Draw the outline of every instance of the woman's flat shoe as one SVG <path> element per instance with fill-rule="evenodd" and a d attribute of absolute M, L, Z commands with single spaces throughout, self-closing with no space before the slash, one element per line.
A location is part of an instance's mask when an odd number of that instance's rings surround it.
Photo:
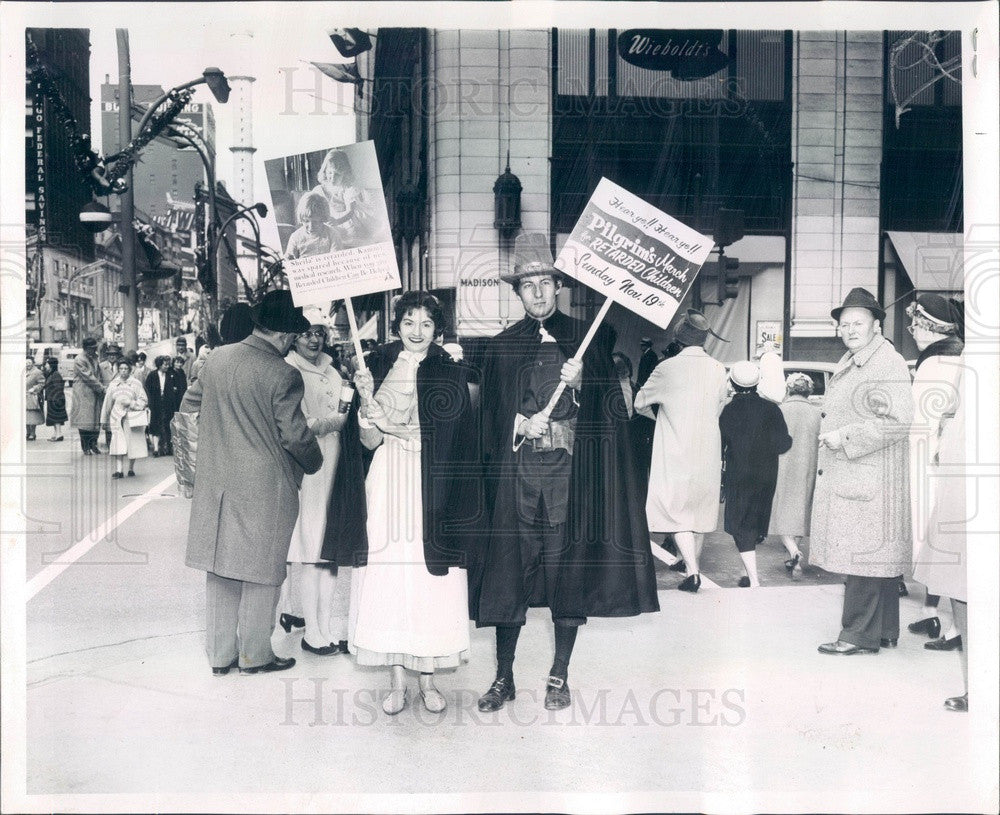
<path fill-rule="evenodd" d="M 683 558 L 679 558 L 675 563 L 671 564 L 668 568 L 669 570 L 680 573 L 681 572 L 686 572 L 686 564 Z"/>
<path fill-rule="evenodd" d="M 305 628 L 305 622 L 304 618 L 284 613 L 282 613 L 279 618 L 279 625 L 284 629 L 286 633 L 290 633 L 292 628 Z"/>
<path fill-rule="evenodd" d="M 60 442 L 64 440 L 64 439 L 63 435 L 58 437 L 52 437 L 47 441 L 52 442 Z"/>
<path fill-rule="evenodd" d="M 114 479 L 122 479 L 124 476 L 122 472 L 117 472 L 117 471 L 113 473 L 111 477 Z"/>
<path fill-rule="evenodd" d="M 435 688 L 430 688 L 425 690 L 421 688 L 420 693 L 424 708 L 429 712 L 434 713 L 441 713 L 446 709 L 447 705 L 446 701 L 442 694 Z"/>
<path fill-rule="evenodd" d="M 738 586 L 742 588 L 747 588 L 751 586 L 750 580 L 748 576 L 744 576 L 739 579 Z"/>
<path fill-rule="evenodd" d="M 802 574 L 801 557 L 801 553 L 798 553 L 791 558 L 784 561 L 785 568 L 793 580 L 797 580 Z"/>
<path fill-rule="evenodd" d="M 382 706 L 384 712 L 388 715 L 395 715 L 399 713 L 406 707 L 408 694 L 408 688 L 394 689 L 390 691 L 383 701 Z"/>
<path fill-rule="evenodd" d="M 960 635 L 949 639 L 942 637 L 923 644 L 925 649 L 939 651 L 962 650 L 962 639 Z"/>
<path fill-rule="evenodd" d="M 301 641 L 301 648 L 305 651 L 321 656 L 333 655 L 341 653 L 338 645 L 332 643 L 328 645 L 319 647 L 312 646 L 303 638 Z"/>
<path fill-rule="evenodd" d="M 135 473 L 134 470 L 130 469 L 127 473 L 127 476 L 130 477 L 135 477 Z"/>
<path fill-rule="evenodd" d="M 700 574 L 691 574 L 678 586 L 678 590 L 696 593 L 700 588 L 701 583 Z"/>
<path fill-rule="evenodd" d="M 968 695 L 967 693 L 960 696 L 946 699 L 943 706 L 948 710 L 956 712 L 968 712 Z"/>
<path fill-rule="evenodd" d="M 908 625 L 908 631 L 917 634 L 925 634 L 932 639 L 936 639 L 940 636 L 941 630 L 940 617 L 934 616 L 914 622 Z"/>

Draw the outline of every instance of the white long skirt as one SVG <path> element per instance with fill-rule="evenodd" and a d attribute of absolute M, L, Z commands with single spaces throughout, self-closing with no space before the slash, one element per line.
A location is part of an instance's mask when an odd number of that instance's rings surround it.
<path fill-rule="evenodd" d="M 423 550 L 420 451 L 406 450 L 400 440 L 390 435 L 376 451 L 366 481 L 368 512 L 368 566 L 353 569 L 349 641 L 360 665 L 402 665 L 411 670 L 429 672 L 439 668 L 455 667 L 465 660 L 470 646 L 466 572 L 453 566 L 445 576 L 433 576 L 426 569 Z"/>

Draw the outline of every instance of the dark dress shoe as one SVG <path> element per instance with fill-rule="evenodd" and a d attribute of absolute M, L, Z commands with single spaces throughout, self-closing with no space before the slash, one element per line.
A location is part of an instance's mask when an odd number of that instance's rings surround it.
<path fill-rule="evenodd" d="M 508 677 L 497 677 L 489 689 L 478 701 L 477 706 L 480 712 L 494 712 L 500 710 L 508 700 L 515 700 L 515 689 L 513 679 Z"/>
<path fill-rule="evenodd" d="M 678 559 L 677 561 L 668 567 L 669 570 L 680 573 L 686 571 L 686 562 L 682 559 Z"/>
<path fill-rule="evenodd" d="M 546 685 L 546 692 L 544 706 L 546 710 L 561 710 L 569 707 L 571 700 L 570 690 L 567 682 L 565 678 L 553 676 L 549 676 Z"/>
<path fill-rule="evenodd" d="M 127 477 L 135 477 L 136 474 L 135 474 L 134 470 L 131 469 L 127 471 Z"/>
<path fill-rule="evenodd" d="M 116 479 L 122 479 L 124 476 L 122 472 L 117 471 L 113 473 L 112 474 L 111 478 Z"/>
<path fill-rule="evenodd" d="M 220 667 L 213 667 L 212 672 L 214 676 L 219 676 L 226 675 L 234 668 L 238 668 L 238 659 L 235 659 L 233 662 L 226 666 Z"/>
<path fill-rule="evenodd" d="M 271 662 L 264 665 L 247 668 L 240 668 L 241 672 L 247 674 L 253 674 L 273 672 L 286 670 L 292 668 L 296 663 L 294 658 L 284 659 L 276 656 Z"/>
<path fill-rule="evenodd" d="M 950 651 L 962 649 L 962 639 L 960 635 L 949 639 L 944 638 L 943 636 L 924 644 L 925 649 L 937 651 Z"/>
<path fill-rule="evenodd" d="M 691 574 L 678 586 L 678 590 L 696 593 L 700 588 L 701 583 L 700 574 Z"/>
<path fill-rule="evenodd" d="M 898 642 L 897 638 L 880 638 L 880 647 L 885 648 L 893 648 L 897 647 Z"/>
<path fill-rule="evenodd" d="M 342 640 L 338 642 L 338 646 L 341 652 L 345 654 L 349 654 L 349 644 L 347 640 Z"/>
<path fill-rule="evenodd" d="M 968 712 L 968 695 L 967 693 L 960 696 L 946 699 L 943 706 L 948 710 L 956 712 Z"/>
<path fill-rule="evenodd" d="M 874 654 L 878 653 L 878 649 L 866 648 L 838 640 L 833 642 L 823 644 L 818 647 L 818 651 L 823 654 L 840 655 L 869 654 Z"/>
<path fill-rule="evenodd" d="M 313 646 L 306 642 L 304 638 L 300 642 L 302 650 L 318 655 L 323 656 L 337 654 L 341 653 L 340 649 L 338 644 L 330 643 L 329 645 L 318 647 Z"/>
<path fill-rule="evenodd" d="M 936 616 L 917 621 L 908 625 L 908 631 L 917 634 L 925 634 L 930 638 L 935 639 L 939 637 L 941 632 L 941 628 L 940 619 Z"/>
<path fill-rule="evenodd" d="M 289 633 L 293 627 L 298 628 L 305 628 L 305 621 L 303 618 L 288 614 L 282 613 L 279 618 L 279 625 L 284 629 L 286 633 Z"/>
<path fill-rule="evenodd" d="M 739 587 L 744 588 L 750 587 L 750 580 L 748 576 L 744 576 L 739 579 L 738 584 Z"/>

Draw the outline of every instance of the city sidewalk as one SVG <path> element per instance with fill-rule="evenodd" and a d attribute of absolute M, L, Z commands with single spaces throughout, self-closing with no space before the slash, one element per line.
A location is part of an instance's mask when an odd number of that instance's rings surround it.
<path fill-rule="evenodd" d="M 473 630 L 469 664 L 438 678 L 450 708 L 436 717 L 413 703 L 396 718 L 381 713 L 379 692 L 388 684 L 384 671 L 357 668 L 348 656 L 316 657 L 300 650 L 297 636 L 277 632 L 275 650 L 299 661 L 293 669 L 275 675 L 212 677 L 203 652 L 204 578 L 182 564 L 188 506 L 169 489 L 148 503 L 78 563 L 46 585 L 28 604 L 28 794 L 88 793 L 179 794 L 292 793 L 330 794 L 310 805 L 349 809 L 355 793 L 620 793 L 639 790 L 663 793 L 705 793 L 687 806 L 708 808 L 711 792 L 732 807 L 760 807 L 762 791 L 790 795 L 800 811 L 815 809 L 827 790 L 840 802 L 856 787 L 858 809 L 920 791 L 923 808 L 957 812 L 956 791 L 941 782 L 947 767 L 967 765 L 972 754 L 970 716 L 944 711 L 942 701 L 963 689 L 958 654 L 925 651 L 922 638 L 903 633 L 899 648 L 875 656 L 831 657 L 816 653 L 817 644 L 836 638 L 842 597 L 840 584 L 790 583 L 753 590 L 722 588 L 693 595 L 663 588 L 660 614 L 618 620 L 592 619 L 581 632 L 570 670 L 574 707 L 554 714 L 543 710 L 544 682 L 552 653 L 552 629 L 543 611 L 531 612 L 515 661 L 518 698 L 497 714 L 479 714 L 474 701 L 489 685 L 494 671 L 492 630 Z M 170 472 L 170 461 L 148 459 L 132 483 L 114 482 L 114 508 L 161 482 Z M 55 524 L 68 509 L 41 483 L 32 493 L 32 517 Z M 86 460 L 95 490 L 104 492 L 107 460 Z M 918 599 L 906 598 L 901 609 L 904 625 L 920 616 Z M 29 536 L 29 566 L 59 535 L 43 543 Z M 681 578 L 661 568 L 661 583 L 672 586 Z M 43 454 L 55 463 L 64 451 Z"/>

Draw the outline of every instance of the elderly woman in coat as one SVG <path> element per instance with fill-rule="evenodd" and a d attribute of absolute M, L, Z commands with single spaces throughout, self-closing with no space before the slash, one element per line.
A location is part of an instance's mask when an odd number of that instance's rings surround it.
<path fill-rule="evenodd" d="M 78 354 L 74 360 L 74 368 L 70 422 L 79 432 L 81 446 L 85 455 L 99 454 L 98 439 L 100 424 L 100 412 L 105 392 L 105 387 L 97 354 L 97 341 L 89 337 L 82 342 L 83 353 Z"/>
<path fill-rule="evenodd" d="M 810 534 L 809 525 L 815 484 L 818 441 L 821 417 L 819 407 L 808 400 L 814 389 L 813 379 L 805 373 L 795 372 L 788 376 L 785 384 L 786 398 L 779 406 L 792 439 L 792 447 L 779 458 L 777 479 L 768 534 L 780 536 L 789 556 L 784 566 L 794 581 L 801 576 L 803 555 L 799 547 L 800 540 Z"/>
<path fill-rule="evenodd" d="M 117 374 L 109 384 L 103 403 L 100 422 L 111 431 L 109 454 L 115 457 L 115 469 L 111 478 L 119 479 L 123 477 L 124 461 L 128 460 L 128 477 L 135 477 L 134 460 L 147 457 L 148 451 L 145 440 L 145 431 L 148 424 L 147 397 L 143 385 L 131 376 L 132 364 L 122 357 L 116 365 Z"/>
<path fill-rule="evenodd" d="M 811 526 L 811 563 L 828 571 L 846 575 L 842 630 L 837 640 L 819 646 L 820 653 L 845 655 L 878 652 L 879 647 L 895 647 L 899 630 L 898 580 L 911 563 L 911 531 L 909 501 L 908 436 L 913 414 L 909 372 L 904 359 L 880 333 L 884 311 L 870 292 L 858 287 L 850 292 L 842 305 L 831 312 L 847 350 L 833 374 L 824 399 Z"/>
<path fill-rule="evenodd" d="M 37 367 L 32 356 L 28 354 L 27 358 L 25 379 L 26 399 L 26 411 L 25 415 L 26 431 L 26 440 L 32 441 L 36 439 L 36 427 L 44 422 L 41 400 L 45 377 L 41 370 Z"/>
<path fill-rule="evenodd" d="M 672 533 L 687 568 L 687 577 L 678 588 L 685 591 L 697 592 L 701 583 L 698 561 L 705 533 L 715 531 L 718 521 L 721 474 L 721 441 L 718 419 L 727 397 L 727 375 L 724 366 L 706 352 L 703 346 L 711 330 L 706 318 L 699 311 L 689 310 L 675 330 L 675 341 L 682 347 L 678 353 L 658 364 L 635 398 L 635 410 L 654 419 L 652 407 L 657 406 L 651 471 L 646 503 L 647 522 L 650 533 Z"/>

